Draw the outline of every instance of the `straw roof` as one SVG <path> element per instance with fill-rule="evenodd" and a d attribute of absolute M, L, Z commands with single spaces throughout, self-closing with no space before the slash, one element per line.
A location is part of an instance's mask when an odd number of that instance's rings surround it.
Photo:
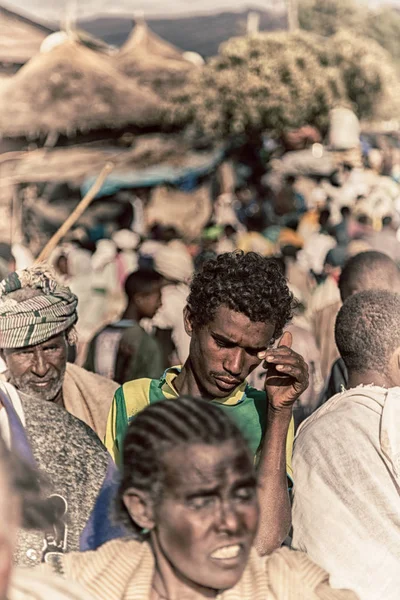
<path fill-rule="evenodd" d="M 35 55 L 39 52 L 41 44 L 46 37 L 54 31 L 50 28 L 35 22 L 4 7 L 0 6 L 0 62 L 7 65 L 23 65 Z"/>
<path fill-rule="evenodd" d="M 36 56 L 15 75 L 9 81 L 0 91 L 0 133 L 3 137 L 34 136 L 45 135 L 53 132 L 71 134 L 77 131 L 85 131 L 102 128 L 119 128 L 129 125 L 146 126 L 158 124 L 161 119 L 162 106 L 160 100 L 149 90 L 142 89 L 114 68 L 109 57 L 94 52 L 72 41 L 68 41 L 50 51 Z"/>
<path fill-rule="evenodd" d="M 188 73 L 195 68 L 193 64 L 184 58 L 183 52 L 178 49 L 152 32 L 144 21 L 139 21 L 128 39 L 114 58 L 114 65 L 129 76 L 137 78 L 141 83 L 154 84 L 158 82 L 170 82 L 179 81 L 185 78 Z"/>

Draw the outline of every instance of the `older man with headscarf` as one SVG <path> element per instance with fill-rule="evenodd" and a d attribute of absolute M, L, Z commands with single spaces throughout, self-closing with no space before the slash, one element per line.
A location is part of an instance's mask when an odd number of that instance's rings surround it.
<path fill-rule="evenodd" d="M 73 345 L 77 341 L 74 326 L 77 320 L 77 297 L 66 287 L 59 284 L 54 278 L 53 274 L 43 264 L 10 274 L 0 285 L 0 343 L 1 355 L 7 367 L 7 379 L 24 395 L 55 403 L 86 423 L 103 439 L 108 412 L 117 384 L 107 379 L 88 372 L 81 368 L 67 362 L 69 345 Z"/>

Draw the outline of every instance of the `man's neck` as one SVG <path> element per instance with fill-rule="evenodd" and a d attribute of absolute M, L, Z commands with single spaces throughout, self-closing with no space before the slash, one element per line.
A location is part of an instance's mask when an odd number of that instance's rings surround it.
<path fill-rule="evenodd" d="M 136 306 L 132 304 L 129 304 L 126 309 L 122 317 L 122 320 L 126 319 L 127 320 L 138 321 L 140 320 Z"/>
<path fill-rule="evenodd" d="M 374 385 L 379 387 L 388 388 L 393 387 L 393 382 L 390 377 L 387 376 L 383 373 L 373 370 L 369 370 L 362 373 L 360 373 L 353 371 L 349 372 L 348 384 L 348 388 L 353 388 L 362 385 Z"/>
<path fill-rule="evenodd" d="M 204 390 L 201 386 L 197 380 L 195 376 L 191 364 L 190 357 L 183 366 L 181 371 L 174 380 L 174 386 L 179 395 L 184 396 L 182 395 L 201 398 L 205 400 L 212 400 L 213 398 L 206 394 Z"/>

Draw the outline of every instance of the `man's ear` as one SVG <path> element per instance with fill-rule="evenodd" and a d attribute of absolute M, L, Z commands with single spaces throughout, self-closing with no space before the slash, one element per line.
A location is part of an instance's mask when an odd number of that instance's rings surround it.
<path fill-rule="evenodd" d="M 190 316 L 190 312 L 188 306 L 186 306 L 183 313 L 184 317 L 184 325 L 186 333 L 191 337 L 193 332 L 193 328 Z"/>
<path fill-rule="evenodd" d="M 154 519 L 153 501 L 152 500 L 149 493 L 134 488 L 130 488 L 123 494 L 123 501 L 128 512 L 134 522 L 143 529 L 152 530 L 155 524 Z"/>

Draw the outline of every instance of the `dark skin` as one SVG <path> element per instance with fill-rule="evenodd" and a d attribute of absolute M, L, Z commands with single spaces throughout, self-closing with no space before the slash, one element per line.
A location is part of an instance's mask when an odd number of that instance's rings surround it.
<path fill-rule="evenodd" d="M 147 318 L 152 319 L 161 305 L 162 296 L 161 295 L 161 284 L 154 284 L 153 288 L 148 292 L 139 292 L 129 299 L 128 305 L 122 319 L 134 320 L 138 322 L 143 318 Z M 119 373 L 118 380 L 124 381 L 129 379 L 128 375 L 131 361 L 134 356 L 134 349 L 132 345 L 121 340 L 118 351 L 119 369 Z"/>
<path fill-rule="evenodd" d="M 124 501 L 133 520 L 140 526 L 151 530 L 151 543 L 156 563 L 156 569 L 153 580 L 152 600 L 167 598 L 172 600 L 214 598 L 219 591 L 231 588 L 239 581 L 246 565 L 256 532 L 259 511 L 257 495 L 257 486 L 252 459 L 244 443 L 232 440 L 216 445 L 184 444 L 163 454 L 163 468 L 162 489 L 157 498 L 148 493 L 132 488 L 124 494 Z"/>
<path fill-rule="evenodd" d="M 26 394 L 48 401 L 63 404 L 62 388 L 67 361 L 68 345 L 65 331 L 40 344 L 18 349 L 5 349 L 1 351 L 1 356 L 7 365 L 10 381 L 17 389 Z"/>
<path fill-rule="evenodd" d="M 259 531 L 256 541 L 256 547 L 261 554 L 268 554 L 280 546 L 289 532 L 291 521 L 291 512 L 286 473 L 286 440 L 291 419 L 293 404 L 308 386 L 308 368 L 303 358 L 291 349 L 292 337 L 290 333 L 284 334 L 277 348 L 271 347 L 275 329 L 275 323 L 255 323 L 250 321 L 246 315 L 233 311 L 222 304 L 217 310 L 213 320 L 201 329 L 193 328 L 188 311 L 185 316 L 186 329 L 191 338 L 190 356 L 175 380 L 175 388 L 180 395 L 189 395 L 209 400 L 228 397 L 263 360 L 267 373 L 265 382 L 267 423 L 267 429 L 262 443 L 259 467 L 260 501 L 261 510 Z"/>

